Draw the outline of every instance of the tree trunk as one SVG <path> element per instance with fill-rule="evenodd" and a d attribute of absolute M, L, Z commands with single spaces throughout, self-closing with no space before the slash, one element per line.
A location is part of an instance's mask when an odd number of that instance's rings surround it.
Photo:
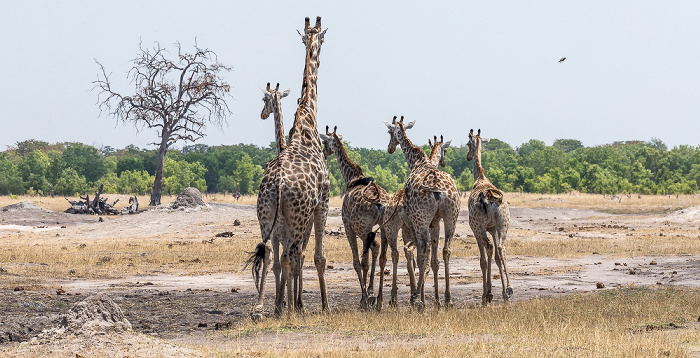
<path fill-rule="evenodd" d="M 167 141 L 169 136 L 166 136 L 166 133 L 163 133 L 161 142 L 158 154 L 156 171 L 153 189 L 149 206 L 156 206 L 161 204 L 161 200 L 163 181 L 163 172 L 164 160 L 167 150 Z"/>

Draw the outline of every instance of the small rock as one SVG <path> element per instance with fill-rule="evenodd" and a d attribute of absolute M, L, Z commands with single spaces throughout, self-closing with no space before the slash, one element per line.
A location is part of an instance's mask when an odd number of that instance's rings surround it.
<path fill-rule="evenodd" d="M 596 287 L 597 289 L 601 289 L 605 288 L 605 287 L 604 283 L 600 282 L 598 282 L 596 283 Z"/>
<path fill-rule="evenodd" d="M 627 266 L 627 263 L 623 263 L 623 266 Z"/>
<path fill-rule="evenodd" d="M 384 275 L 390 275 L 390 273 L 391 273 L 389 269 L 385 269 L 384 271 Z"/>
<path fill-rule="evenodd" d="M 493 277 L 493 279 L 500 279 L 500 275 L 498 274 L 494 274 Z"/>
<path fill-rule="evenodd" d="M 334 269 L 334 266 L 332 265 L 327 265 L 327 269 L 330 269 L 328 270 L 333 269 Z"/>
<path fill-rule="evenodd" d="M 240 226 L 241 224 L 239 220 L 237 219 L 235 219 L 233 223 L 233 226 Z"/>
<path fill-rule="evenodd" d="M 62 288 L 58 288 L 57 290 L 56 288 L 56 294 L 59 295 L 65 295 L 66 293 L 67 292 L 63 289 Z"/>
<path fill-rule="evenodd" d="M 99 217 L 98 222 L 102 222 L 105 220 L 101 217 Z"/>
<path fill-rule="evenodd" d="M 233 293 L 237 293 L 239 292 L 239 288 L 235 287 L 233 288 L 232 288 L 229 290 Z"/>
<path fill-rule="evenodd" d="M 23 288 L 25 287 L 19 286 L 16 287 L 12 290 L 16 292 L 22 291 L 26 290 Z"/>
<path fill-rule="evenodd" d="M 648 264 L 651 265 L 657 265 L 657 262 L 656 261 L 652 261 Z"/>
<path fill-rule="evenodd" d="M 198 327 L 199 328 L 206 328 L 208 326 L 207 323 L 203 322 L 199 322 Z"/>
<path fill-rule="evenodd" d="M 630 275 L 634 275 L 637 273 L 632 269 L 630 269 L 629 272 Z"/>
<path fill-rule="evenodd" d="M 618 262 L 615 262 L 614 264 L 615 266 L 619 266 L 622 264 Z"/>
<path fill-rule="evenodd" d="M 569 234 L 568 236 L 569 238 L 573 238 L 574 236 L 574 234 Z"/>
<path fill-rule="evenodd" d="M 218 237 L 231 237 L 235 234 L 232 233 L 234 232 L 229 231 L 225 232 L 219 233 L 214 236 Z M 235 221 L 234 224 L 235 226 Z"/>
<path fill-rule="evenodd" d="M 656 285 L 662 285 L 662 282 L 657 282 Z"/>
<path fill-rule="evenodd" d="M 677 271 L 673 271 L 672 274 L 675 275 L 677 274 Z"/>

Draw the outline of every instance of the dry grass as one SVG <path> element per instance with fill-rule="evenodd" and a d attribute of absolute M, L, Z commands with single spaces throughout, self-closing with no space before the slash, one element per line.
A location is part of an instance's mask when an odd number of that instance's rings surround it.
<path fill-rule="evenodd" d="M 616 199 L 611 200 L 611 195 L 604 196 L 599 194 L 583 194 L 579 193 L 567 194 L 541 194 L 519 193 L 507 193 L 506 196 L 512 207 L 561 207 L 596 210 L 608 213 L 616 213 L 620 214 L 631 213 L 664 213 L 700 205 L 700 195 L 696 194 L 690 195 L 667 196 L 661 195 L 641 195 L 633 194 L 629 197 L 619 193 L 620 200 Z M 462 204 L 467 204 L 465 199 Z"/>
<path fill-rule="evenodd" d="M 403 309 L 389 309 L 379 314 L 352 310 L 268 320 L 259 323 L 249 322 L 233 331 L 221 333 L 227 337 L 217 350 L 227 354 L 244 352 L 258 356 L 376 356 L 387 357 L 426 356 L 441 357 L 445 356 L 574 357 L 644 357 L 661 356 L 682 357 L 700 348 L 700 326 L 696 323 L 700 305 L 700 289 L 663 289 L 630 287 L 625 289 L 613 290 L 548 299 L 538 299 L 506 305 L 498 305 L 487 308 L 469 307 L 445 311 L 429 310 L 423 314 Z M 268 340 L 279 344 L 259 344 Z"/>

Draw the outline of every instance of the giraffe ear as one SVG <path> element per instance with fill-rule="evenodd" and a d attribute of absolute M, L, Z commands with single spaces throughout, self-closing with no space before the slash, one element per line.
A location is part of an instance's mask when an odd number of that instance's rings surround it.
<path fill-rule="evenodd" d="M 323 142 L 328 142 L 330 139 L 330 137 L 324 134 L 319 134 L 320 137 Z"/>
<path fill-rule="evenodd" d="M 280 98 L 283 98 L 290 94 L 290 89 L 287 89 L 283 90 L 280 94 Z"/>
<path fill-rule="evenodd" d="M 442 148 L 445 149 L 449 148 L 451 143 L 451 140 L 447 142 L 442 145 Z"/>
<path fill-rule="evenodd" d="M 490 140 L 490 138 L 481 138 L 481 142 L 484 143 L 488 143 Z"/>
<path fill-rule="evenodd" d="M 267 95 L 268 94 L 270 93 L 263 88 L 260 88 L 263 93 Z"/>
<path fill-rule="evenodd" d="M 338 138 L 339 141 L 342 141 L 343 136 L 339 134 L 336 134 Z"/>
<path fill-rule="evenodd" d="M 384 121 L 384 122 L 387 127 L 387 128 L 392 129 L 394 125 L 386 121 Z"/>
<path fill-rule="evenodd" d="M 409 129 L 413 127 L 415 123 L 415 120 L 408 122 L 404 127 L 405 130 Z"/>

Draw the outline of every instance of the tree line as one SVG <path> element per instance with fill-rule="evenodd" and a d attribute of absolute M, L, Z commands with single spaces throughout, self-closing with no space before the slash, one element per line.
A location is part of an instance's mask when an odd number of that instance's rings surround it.
<path fill-rule="evenodd" d="M 584 147 L 580 141 L 571 139 L 558 139 L 550 147 L 541 141 L 533 139 L 515 148 L 496 138 L 484 145 L 482 156 L 486 176 L 502 190 L 535 193 L 565 193 L 575 190 L 586 193 L 692 194 L 697 192 L 700 181 L 700 148 L 684 145 L 670 149 L 660 140 L 617 142 L 603 146 Z M 51 144 L 33 139 L 16 143 L 0 153 L 0 194 L 58 195 L 71 196 L 92 192 L 104 182 L 104 193 L 147 195 L 153 190 L 159 151 L 129 146 L 122 149 L 92 146 L 73 142 Z M 198 144 L 168 151 L 163 164 L 163 194 L 176 194 L 189 185 L 203 192 L 256 194 L 267 162 L 275 156 L 274 142 L 265 148 L 246 144 L 214 146 Z M 402 187 L 409 170 L 402 153 L 398 151 L 390 155 L 384 150 L 356 148 L 346 143 L 347 155 L 389 192 L 394 192 Z M 459 191 L 469 191 L 473 182 L 472 163 L 467 161 L 467 146 L 448 149 L 444 170 L 454 176 Z M 343 194 L 345 185 L 335 156 L 327 158 L 332 195 Z M 428 153 L 429 149 L 426 144 L 423 149 Z"/>

